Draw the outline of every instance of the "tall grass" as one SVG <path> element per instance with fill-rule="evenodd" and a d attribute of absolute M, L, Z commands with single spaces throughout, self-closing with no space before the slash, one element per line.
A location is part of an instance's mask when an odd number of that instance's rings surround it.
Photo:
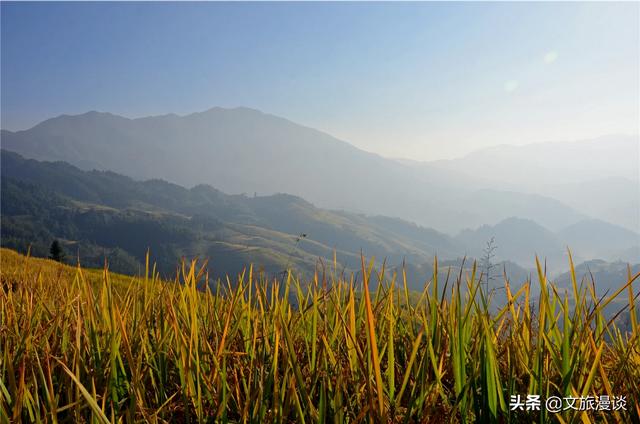
<path fill-rule="evenodd" d="M 621 282 L 619 291 L 598 299 L 593 286 L 573 278 L 572 294 L 558 291 L 538 265 L 539 293 L 532 293 L 528 281 L 514 290 L 508 280 L 503 281 L 509 303 L 495 307 L 476 269 L 439 282 L 437 269 L 420 294 L 410 293 L 404 274 L 390 275 L 363 260 L 360 280 L 331 273 L 302 282 L 290 272 L 281 280 L 267 280 L 250 268 L 233 280 L 209 282 L 205 268 L 194 262 L 183 265 L 174 282 L 163 282 L 148 264 L 144 277 L 132 278 L 68 267 L 2 250 L 0 304 L 0 422 L 17 422 L 329 422 L 638 422 L 640 415 L 640 334 L 634 303 L 634 283 L 640 274 Z M 511 394 L 551 396 L 626 395 L 627 411 L 566 411 L 559 413 L 509 411 Z M 619 329 L 615 320 L 607 319 L 602 310 L 616 298 L 624 298 L 631 321 L 631 331 Z"/>

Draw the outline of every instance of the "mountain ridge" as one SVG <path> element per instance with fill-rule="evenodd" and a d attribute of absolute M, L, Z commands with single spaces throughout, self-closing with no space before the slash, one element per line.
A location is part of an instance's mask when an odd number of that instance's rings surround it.
<path fill-rule="evenodd" d="M 400 262 L 405 259 L 422 262 L 437 253 L 444 257 L 457 256 L 457 246 L 448 236 L 431 230 L 418 231 L 419 237 L 410 232 L 394 234 L 394 228 L 387 228 L 381 220 L 345 212 L 321 210 L 301 198 L 286 194 L 250 197 L 242 195 L 228 195 L 208 185 L 198 185 L 189 189 L 161 180 L 138 181 L 110 171 L 85 171 L 63 162 L 40 162 L 2 149 L 0 153 L 3 190 L 3 243 L 14 241 L 9 247 L 26 247 L 39 232 L 47 233 L 49 242 L 55 237 L 67 239 L 77 236 L 85 250 L 94 251 L 105 243 L 110 248 L 128 245 L 127 235 L 123 228 L 133 229 L 134 223 L 176 240 L 177 245 L 169 240 L 163 243 L 153 234 L 149 235 L 150 248 L 161 246 L 167 252 L 159 252 L 165 264 L 175 264 L 181 255 L 201 256 L 208 253 L 228 264 L 236 271 L 244 264 L 265 262 L 270 270 L 281 269 L 290 261 L 308 272 L 312 271 L 318 257 L 330 259 L 335 248 L 338 261 L 348 267 L 358 268 L 359 252 L 364 250 L 369 255 Z M 125 249 L 129 263 L 142 260 L 146 250 L 138 245 L 137 250 Z M 113 222 L 121 240 L 113 239 L 108 222 Z M 46 240 L 41 240 L 40 254 L 46 254 Z M 93 233 L 88 223 L 99 228 L 99 232 L 87 239 Z M 263 255 L 254 254 L 256 248 L 265 250 Z M 37 232 L 28 232 L 35 225 Z"/>
<path fill-rule="evenodd" d="M 87 170 L 94 169 L 110 170 L 139 179 L 161 178 L 185 186 L 209 183 L 228 193 L 253 193 L 268 194 L 284 192 L 303 197 L 323 208 L 397 217 L 453 234 L 467 225 L 474 226 L 496 222 L 513 215 L 523 215 L 555 230 L 582 219 L 582 214 L 554 199 L 518 194 L 519 200 L 511 201 L 513 194 L 496 190 L 491 200 L 477 195 L 474 208 L 468 208 L 464 196 L 476 194 L 481 174 L 470 178 L 456 171 L 436 169 L 416 169 L 361 149 L 316 129 L 299 125 L 289 120 L 248 108 L 213 108 L 185 116 L 167 115 L 130 119 L 103 112 L 52 118 L 25 131 L 2 133 L 2 147 L 38 160 L 63 160 Z M 494 198 L 501 198 L 501 207 L 493 206 Z M 512 203 L 522 205 L 513 210 Z"/>
<path fill-rule="evenodd" d="M 336 248 L 345 264 L 356 267 L 359 252 L 397 262 L 410 260 L 417 266 L 437 255 L 444 260 L 465 256 L 482 257 L 486 242 L 496 236 L 498 260 L 517 261 L 521 266 L 530 267 L 535 253 L 550 259 L 550 265 L 567 266 L 563 260 L 568 240 L 577 261 L 594 257 L 588 249 L 594 246 L 594 240 L 582 237 L 563 240 L 563 230 L 572 235 L 571 228 L 577 228 L 578 235 L 591 232 L 589 225 L 600 224 L 605 234 L 613 234 L 607 245 L 596 251 L 596 258 L 616 259 L 612 252 L 622 252 L 635 263 L 634 249 L 640 246 L 637 234 L 600 221 L 586 220 L 555 233 L 529 219 L 510 217 L 494 225 L 485 224 L 474 229 L 465 229 L 454 237 L 398 218 L 322 209 L 303 198 L 283 193 L 266 196 L 229 195 L 209 185 L 199 184 L 189 189 L 160 179 L 141 181 L 110 171 L 84 171 L 65 162 L 40 162 L 3 149 L 0 154 L 2 179 L 22 181 L 64 196 L 73 201 L 66 208 L 87 212 L 100 211 L 94 218 L 102 223 L 104 212 L 109 211 L 126 224 L 131 216 L 138 220 L 160 220 L 160 224 L 169 222 L 169 229 L 177 227 L 188 233 L 195 231 L 215 232 L 216 236 L 205 243 L 229 240 L 237 246 L 240 239 L 246 239 L 241 245 L 251 248 L 251 244 L 273 248 L 283 257 L 288 255 L 293 246 L 282 244 L 285 239 L 290 243 L 304 233 L 310 237 L 303 237 L 305 245 L 300 257 L 306 256 L 306 266 L 309 271 L 313 262 L 308 253 L 329 255 Z M 193 246 L 192 254 L 208 250 L 199 242 L 186 241 Z M 618 243 L 616 236 L 625 233 L 626 242 Z M 19 195 L 13 200 L 18 204 L 24 203 Z M 229 260 L 241 261 L 231 258 L 232 249 L 226 253 Z M 603 235 L 596 235 L 596 242 L 603 239 Z M 23 226 L 33 221 L 22 219 Z M 41 207 L 45 216 L 51 211 Z M 3 198 L 3 211 L 8 201 Z M 8 214 L 11 221 L 15 214 Z M 242 256 L 247 262 L 251 257 Z"/>

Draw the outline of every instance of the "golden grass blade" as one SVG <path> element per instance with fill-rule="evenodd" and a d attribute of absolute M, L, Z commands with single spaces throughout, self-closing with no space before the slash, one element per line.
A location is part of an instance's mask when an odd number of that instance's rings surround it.
<path fill-rule="evenodd" d="M 95 399 L 87 390 L 84 386 L 76 376 L 65 364 L 60 361 L 56 359 L 56 361 L 60 364 L 62 368 L 65 372 L 74 382 L 91 409 L 99 421 L 104 424 L 109 424 L 110 420 L 106 416 L 103 411 L 98 405 Z"/>
<path fill-rule="evenodd" d="M 371 352 L 371 359 L 373 363 L 373 367 L 375 378 L 378 403 L 378 412 L 380 417 L 384 416 L 384 410 L 383 389 L 380 364 L 375 329 L 375 322 L 370 297 L 368 273 L 365 268 L 364 257 L 361 257 L 362 266 L 364 293 L 364 299 L 366 307 L 366 319 Z"/>

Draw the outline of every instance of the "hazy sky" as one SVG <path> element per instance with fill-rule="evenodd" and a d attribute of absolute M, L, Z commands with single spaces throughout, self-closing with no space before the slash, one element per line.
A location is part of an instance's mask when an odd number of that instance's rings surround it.
<path fill-rule="evenodd" d="M 1 3 L 1 127 L 13 130 L 24 129 L 52 116 L 98 110 L 134 117 L 173 112 L 183 114 L 215 107 L 249 106 L 331 133 L 367 150 L 390 156 L 425 160 L 452 157 L 490 145 L 587 138 L 610 133 L 638 133 L 640 109 L 640 3 L 248 3 L 103 3 L 19 4 Z"/>

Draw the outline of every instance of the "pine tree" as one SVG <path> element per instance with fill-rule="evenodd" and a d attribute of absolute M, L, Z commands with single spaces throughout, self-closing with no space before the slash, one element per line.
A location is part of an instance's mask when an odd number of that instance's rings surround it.
<path fill-rule="evenodd" d="M 49 258 L 54 260 L 58 262 L 63 262 L 65 255 L 64 250 L 63 250 L 61 245 L 58 240 L 54 240 L 51 245 L 50 248 L 50 253 Z"/>

